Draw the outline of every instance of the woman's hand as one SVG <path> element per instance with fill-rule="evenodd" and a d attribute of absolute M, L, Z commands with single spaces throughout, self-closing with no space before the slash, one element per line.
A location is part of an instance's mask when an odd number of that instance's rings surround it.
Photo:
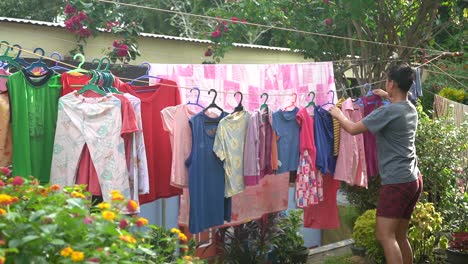
<path fill-rule="evenodd" d="M 376 89 L 372 91 L 374 95 L 380 96 L 380 97 L 384 99 L 388 99 L 389 97 L 388 98 L 388 93 L 385 91 L 381 89 Z"/>
<path fill-rule="evenodd" d="M 340 108 L 336 107 L 337 106 L 332 106 L 329 110 L 330 115 L 335 118 L 339 121 L 341 121 L 339 120 L 345 118 Z"/>

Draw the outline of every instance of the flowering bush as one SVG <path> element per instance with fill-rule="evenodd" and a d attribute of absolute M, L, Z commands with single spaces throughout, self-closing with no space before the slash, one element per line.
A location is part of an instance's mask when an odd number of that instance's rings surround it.
<path fill-rule="evenodd" d="M 126 21 L 125 18 L 119 10 L 120 6 L 110 5 L 95 1 L 73 0 L 65 4 L 64 13 L 66 17 L 65 25 L 68 30 L 76 35 L 78 44 L 76 48 L 71 51 L 72 55 L 78 52 L 85 54 L 83 48 L 86 43 L 86 39 L 92 36 L 96 36 L 99 31 L 104 31 L 119 35 L 122 39 L 114 41 L 112 47 L 108 47 L 107 49 L 103 49 L 103 53 L 114 63 L 118 61 L 125 64 L 134 59 L 141 54 L 138 48 L 137 36 L 144 29 L 134 21 Z"/>
<path fill-rule="evenodd" d="M 62 192 L 59 185 L 41 186 L 37 179 L 32 178 L 10 177 L 10 170 L 6 168 L 0 168 L 0 264 L 9 263 L 157 263 L 161 249 L 155 247 L 155 239 L 154 232 L 163 229 L 148 224 L 148 220 L 142 217 L 126 215 L 122 212 L 135 212 L 139 205 L 133 200 L 128 201 L 117 191 L 111 192 L 111 203 L 103 202 L 92 206 L 89 193 L 83 192 L 84 186 L 65 187 Z M 167 254 L 171 255 L 173 263 L 189 263 L 194 259 L 187 255 L 191 251 L 182 251 L 180 255 L 175 255 L 178 248 L 187 248 L 186 244 L 182 244 L 178 241 L 187 242 L 187 237 L 179 233 L 167 233 L 157 238 L 173 245 Z"/>

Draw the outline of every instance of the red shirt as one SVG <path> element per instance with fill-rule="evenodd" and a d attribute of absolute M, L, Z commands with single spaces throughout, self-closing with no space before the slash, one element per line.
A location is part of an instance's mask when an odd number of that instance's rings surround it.
<path fill-rule="evenodd" d="M 150 194 L 140 195 L 140 204 L 148 203 L 160 198 L 166 198 L 182 194 L 182 189 L 170 185 L 172 152 L 169 133 L 164 130 L 160 111 L 167 107 L 177 105 L 181 103 L 180 94 L 176 82 L 170 80 L 162 79 L 158 84 L 150 86 L 135 86 L 125 83 L 119 82 L 116 86 L 120 91 L 129 93 L 137 97 L 141 100 L 141 109 L 144 139 L 147 157 L 149 178 Z"/>

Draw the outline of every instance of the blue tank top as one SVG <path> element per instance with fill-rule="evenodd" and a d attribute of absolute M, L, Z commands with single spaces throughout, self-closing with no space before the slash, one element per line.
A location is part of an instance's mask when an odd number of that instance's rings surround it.
<path fill-rule="evenodd" d="M 191 152 L 185 163 L 189 171 L 189 191 L 190 201 L 189 224 L 189 229 L 192 234 L 196 234 L 212 227 L 224 224 L 224 220 L 230 221 L 231 217 L 231 198 L 224 198 L 225 188 L 224 183 L 225 175 L 222 161 L 216 156 L 213 150 L 214 141 L 219 121 L 227 115 L 224 111 L 218 118 L 210 118 L 202 111 L 190 119 L 190 124 L 192 131 L 192 145 Z"/>
<path fill-rule="evenodd" d="M 314 128 L 316 151 L 316 167 L 324 174 L 329 174 L 334 175 L 336 163 L 336 159 L 333 154 L 333 144 L 334 140 L 333 131 L 333 125 L 332 118 L 328 111 L 317 105 L 314 109 Z"/>
<path fill-rule="evenodd" d="M 278 173 L 282 173 L 290 171 L 297 171 L 299 163 L 299 141 L 300 127 L 296 120 L 296 116 L 299 110 L 297 107 L 290 111 L 285 111 L 279 110 L 275 112 L 272 116 L 273 128 L 279 137 L 278 144 L 278 158 L 280 162 L 280 165 L 278 169 Z"/>

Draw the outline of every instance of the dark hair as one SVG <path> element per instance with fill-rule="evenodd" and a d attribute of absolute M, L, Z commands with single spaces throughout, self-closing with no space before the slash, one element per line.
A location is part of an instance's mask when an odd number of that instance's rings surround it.
<path fill-rule="evenodd" d="M 398 85 L 401 90 L 405 92 L 408 92 L 413 83 L 413 81 L 415 77 L 415 71 L 406 63 L 401 63 L 403 64 L 394 65 L 389 68 L 388 73 L 388 79 L 397 82 Z"/>

